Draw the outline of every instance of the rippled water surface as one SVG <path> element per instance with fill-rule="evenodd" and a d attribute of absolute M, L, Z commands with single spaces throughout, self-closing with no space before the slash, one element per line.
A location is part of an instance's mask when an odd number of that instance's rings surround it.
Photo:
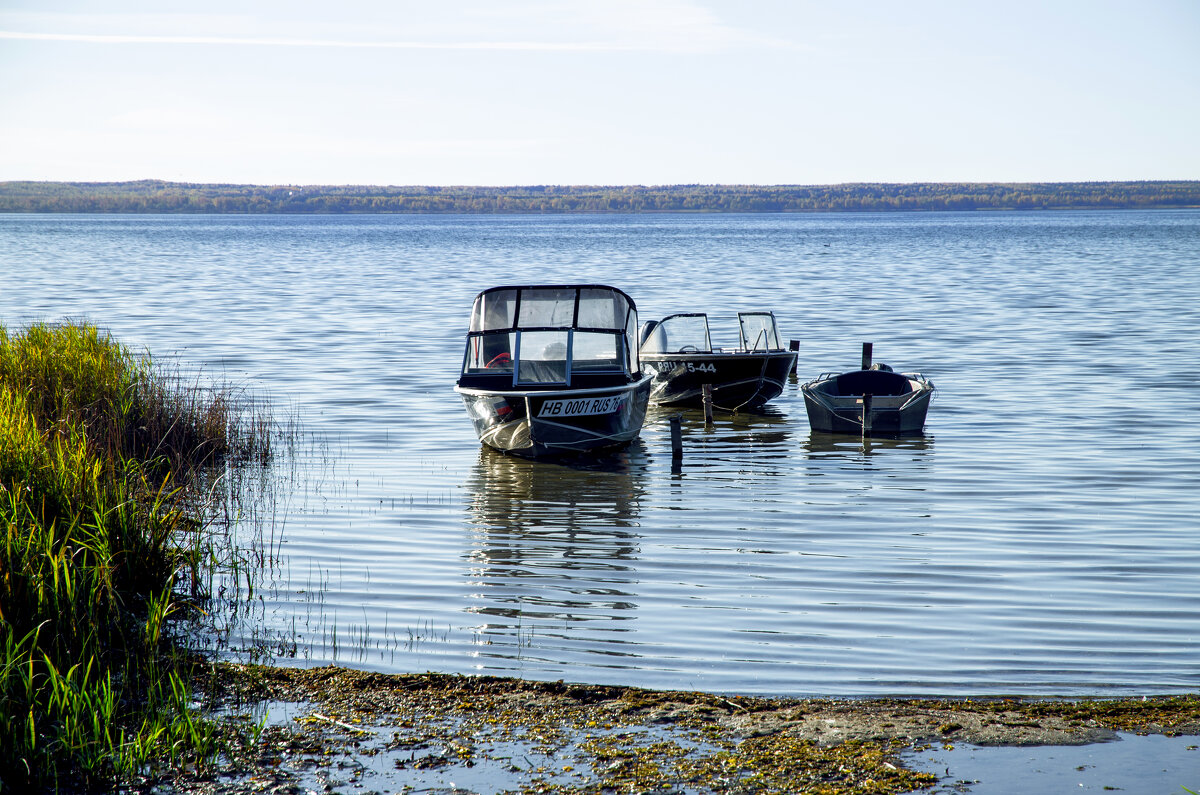
<path fill-rule="evenodd" d="M 280 566 L 266 573 L 227 653 L 274 633 L 296 664 L 336 662 L 380 670 L 475 672 L 659 687 L 802 695 L 948 694 L 1128 694 L 1193 690 L 1200 685 L 1200 413 L 1200 211 L 909 215 L 480 217 L 0 216 L 0 321 L 11 329 L 36 319 L 90 318 L 124 341 L 248 385 L 299 416 L 305 430 L 288 492 L 279 502 Z M 513 459 L 481 450 L 453 387 L 472 295 L 497 283 L 604 281 L 630 292 L 644 320 L 679 311 L 708 311 L 716 336 L 735 336 L 737 310 L 774 309 L 785 337 L 800 340 L 800 379 L 857 365 L 861 341 L 873 341 L 876 360 L 929 376 L 938 387 L 924 438 L 870 442 L 810 433 L 796 383 L 762 414 L 719 415 L 711 430 L 696 413 L 685 413 L 683 466 L 673 471 L 666 413 L 652 413 L 640 441 L 599 461 L 572 467 Z"/>

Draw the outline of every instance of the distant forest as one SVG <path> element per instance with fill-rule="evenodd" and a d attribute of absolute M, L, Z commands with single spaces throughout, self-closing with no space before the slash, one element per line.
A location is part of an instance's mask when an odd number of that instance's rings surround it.
<path fill-rule="evenodd" d="M 1067 183 L 866 183 L 827 185 L 514 186 L 506 187 L 319 186 L 200 184 L 148 180 L 129 182 L 0 182 L 0 212 L 67 213 L 471 213 L 475 214 L 564 213 L 721 212 L 766 213 L 849 211 L 930 211 L 1171 208 L 1200 207 L 1200 181 L 1071 182 Z"/>

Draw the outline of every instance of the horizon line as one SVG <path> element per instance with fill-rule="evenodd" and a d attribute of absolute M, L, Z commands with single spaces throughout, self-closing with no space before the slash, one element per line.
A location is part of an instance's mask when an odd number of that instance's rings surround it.
<path fill-rule="evenodd" d="M 268 188 L 275 187 L 302 188 L 388 188 L 397 189 L 412 188 L 433 189 L 448 188 L 504 189 L 542 187 L 547 188 L 668 188 L 674 187 L 738 188 L 779 188 L 872 185 L 1041 185 L 1088 184 L 1173 183 L 1200 183 L 1200 178 L 1151 178 L 1119 179 L 1109 178 L 1032 180 L 1028 179 L 1006 179 L 969 180 L 963 179 L 890 180 L 854 180 L 827 182 L 653 182 L 645 183 L 591 182 L 469 183 L 410 183 L 326 182 L 256 182 L 175 180 L 147 177 L 132 179 L 0 179 L 0 185 L 19 183 L 91 185 L 114 185 L 144 183 L 161 183 L 171 185 L 217 187 L 223 186 Z"/>

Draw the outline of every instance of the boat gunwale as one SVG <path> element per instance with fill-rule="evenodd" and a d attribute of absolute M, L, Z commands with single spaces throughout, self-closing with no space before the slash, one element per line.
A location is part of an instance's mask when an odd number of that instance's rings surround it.
<path fill-rule="evenodd" d="M 823 372 L 817 377 L 811 380 L 801 384 L 801 388 L 816 388 L 817 385 L 829 382 L 835 380 L 838 376 L 853 372 L 873 372 L 873 370 L 852 370 L 839 372 L 831 371 Z M 932 388 L 934 387 L 933 382 L 923 374 L 919 372 L 899 372 L 897 374 L 908 379 L 911 382 L 916 382 L 920 385 L 927 385 Z"/>
<path fill-rule="evenodd" d="M 786 357 L 795 357 L 798 352 L 785 349 L 773 349 L 764 351 L 747 351 L 743 350 L 729 351 L 706 351 L 684 352 L 654 353 L 639 353 L 639 359 L 653 361 L 683 359 L 696 359 L 706 357 L 715 357 L 720 359 L 739 358 Z"/>
<path fill-rule="evenodd" d="M 558 395 L 576 396 L 627 390 L 636 388 L 646 381 L 653 379 L 650 375 L 643 373 L 641 378 L 612 386 L 579 388 L 564 388 L 560 385 L 556 385 L 552 388 L 543 390 L 492 389 L 476 387 L 465 387 L 456 384 L 453 388 L 456 393 L 479 396 L 492 395 L 511 397 L 552 397 Z"/>
<path fill-rule="evenodd" d="M 871 411 L 895 411 L 902 410 L 923 399 L 932 398 L 934 389 L 930 386 L 898 395 L 872 395 Z M 801 390 L 804 396 L 828 408 L 832 411 L 854 409 L 862 404 L 864 395 L 839 395 L 835 396 L 818 390 Z"/>

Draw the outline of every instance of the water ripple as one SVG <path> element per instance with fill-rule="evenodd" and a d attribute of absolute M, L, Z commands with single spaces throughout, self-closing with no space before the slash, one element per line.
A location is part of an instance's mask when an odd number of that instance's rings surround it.
<path fill-rule="evenodd" d="M 11 328 L 34 319 L 90 317 L 136 347 L 246 383 L 295 408 L 314 447 L 298 451 L 296 492 L 286 501 L 280 570 L 268 573 L 232 640 L 234 653 L 275 632 L 288 658 L 305 665 L 336 661 L 387 671 L 444 670 L 726 691 L 831 695 L 995 693 L 1081 695 L 1195 691 L 1200 616 L 1194 395 L 1199 379 L 1189 359 L 1200 341 L 1200 211 L 895 215 L 486 217 L 0 216 L 0 320 Z M 930 376 L 939 387 L 923 439 L 867 440 L 810 433 L 796 382 L 761 415 L 720 416 L 710 429 L 695 412 L 683 412 L 685 458 L 673 467 L 665 412 L 652 412 L 641 441 L 589 465 L 534 464 L 482 451 L 452 390 L 471 297 L 491 284 L 563 280 L 614 282 L 635 296 L 644 319 L 679 311 L 708 311 L 716 327 L 743 309 L 774 309 L 786 337 L 801 340 L 800 378 L 856 366 L 860 341 L 875 341 L 876 359 Z"/>

